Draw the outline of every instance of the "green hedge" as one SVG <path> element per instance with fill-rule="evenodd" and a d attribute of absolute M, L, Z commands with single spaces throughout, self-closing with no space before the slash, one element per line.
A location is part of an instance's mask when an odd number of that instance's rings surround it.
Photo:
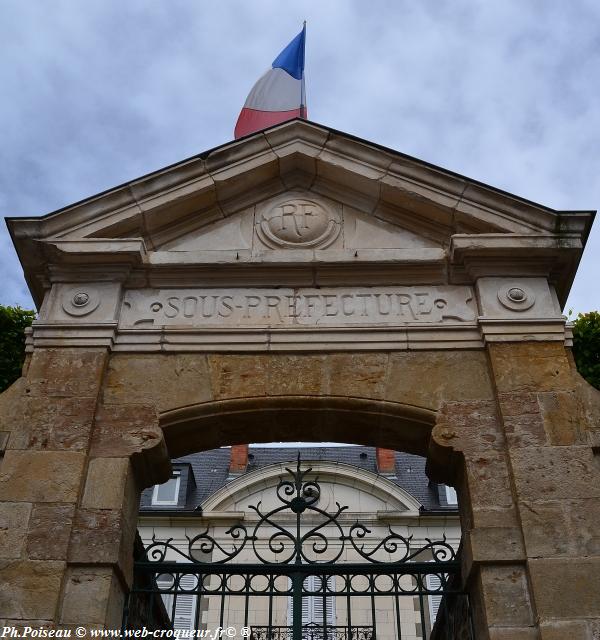
<path fill-rule="evenodd" d="M 25 338 L 24 331 L 26 327 L 30 326 L 35 317 L 35 312 L 17 307 L 4 306 L 0 305 L 0 392 L 4 390 L 20 377 L 25 354 Z"/>
<path fill-rule="evenodd" d="M 579 314 L 574 322 L 573 329 L 573 352 L 578 371 L 588 382 L 596 388 L 600 390 L 600 312 L 595 311 L 584 314 Z"/>

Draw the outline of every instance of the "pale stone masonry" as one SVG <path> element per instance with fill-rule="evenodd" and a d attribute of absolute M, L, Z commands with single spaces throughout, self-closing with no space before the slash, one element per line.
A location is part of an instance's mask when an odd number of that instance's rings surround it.
<path fill-rule="evenodd" d="M 292 121 L 171 166 L 45 217 L 7 220 L 39 313 L 28 339 L 28 357 L 22 378 L 0 397 L 0 430 L 8 435 L 0 472 L 0 619 L 5 623 L 118 627 L 132 574 L 132 550 L 140 489 L 168 478 L 171 457 L 224 445 L 285 440 L 340 441 L 403 450 L 427 457 L 430 476 L 458 488 L 464 541 L 463 578 L 473 604 L 478 640 L 595 640 L 600 633 L 600 397 L 576 372 L 569 350 L 570 331 L 561 312 L 594 217 L 592 212 L 558 212 L 314 123 Z"/>

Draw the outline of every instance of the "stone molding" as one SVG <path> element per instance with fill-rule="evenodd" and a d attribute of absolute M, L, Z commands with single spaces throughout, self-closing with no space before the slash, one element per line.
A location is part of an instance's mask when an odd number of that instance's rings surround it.
<path fill-rule="evenodd" d="M 238 351 L 300 351 L 379 350 L 466 349 L 483 348 L 487 342 L 535 340 L 569 342 L 570 335 L 555 294 L 545 278 L 510 278 L 487 277 L 477 279 L 475 288 L 462 285 L 383 286 L 275 287 L 236 286 L 206 287 L 124 288 L 120 283 L 96 282 L 58 282 L 53 285 L 27 339 L 28 352 L 37 347 L 104 347 L 117 352 Z"/>

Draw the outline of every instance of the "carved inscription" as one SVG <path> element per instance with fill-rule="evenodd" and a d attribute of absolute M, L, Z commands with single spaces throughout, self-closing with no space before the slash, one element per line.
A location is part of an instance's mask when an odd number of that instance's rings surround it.
<path fill-rule="evenodd" d="M 327 227 L 327 222 L 322 209 L 316 203 L 306 202 L 290 202 L 282 204 L 275 208 L 268 224 L 270 230 L 281 239 L 292 243 L 312 241 L 322 235 Z"/>
<path fill-rule="evenodd" d="M 187 289 L 131 290 L 126 293 L 121 316 L 121 325 L 133 327 L 188 326 L 244 327 L 253 326 L 286 326 L 399 325 L 411 323 L 450 323 L 475 321 L 476 312 L 471 289 L 467 287 L 373 287 L 353 289 L 332 288 L 328 289 Z"/>
<path fill-rule="evenodd" d="M 318 202 L 304 198 L 287 198 L 270 204 L 259 213 L 259 224 L 257 228 L 257 233 L 264 244 L 272 248 L 291 247 L 299 248 L 318 247 L 325 247 L 332 243 L 340 232 L 340 219 L 337 213 L 324 205 Z"/>

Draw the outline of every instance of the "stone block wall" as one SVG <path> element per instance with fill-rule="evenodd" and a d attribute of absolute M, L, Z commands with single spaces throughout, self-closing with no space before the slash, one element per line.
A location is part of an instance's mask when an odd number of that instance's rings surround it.
<path fill-rule="evenodd" d="M 0 472 L 0 617 L 5 624 L 60 627 L 82 624 L 92 627 L 120 627 L 125 594 L 132 579 L 132 547 L 135 534 L 140 485 L 145 476 L 135 468 L 136 454 L 162 440 L 156 412 L 142 418 L 144 436 L 135 431 L 140 423 L 112 413 L 110 409 L 99 405 L 108 356 L 106 350 L 58 349 L 39 349 L 32 354 L 23 377 L 0 397 L 0 429 L 8 435 Z M 165 471 L 158 468 L 145 480 L 160 479 Z"/>
<path fill-rule="evenodd" d="M 600 433 L 600 394 L 591 388 L 576 372 L 569 354 L 560 344 L 493 344 L 489 350 L 491 367 L 496 387 L 499 410 L 506 436 L 506 448 L 526 558 L 527 580 L 531 594 L 534 621 L 538 623 L 542 640 L 564 637 L 587 639 L 598 637 L 600 613 L 600 519 L 600 459 L 597 443 Z"/>

